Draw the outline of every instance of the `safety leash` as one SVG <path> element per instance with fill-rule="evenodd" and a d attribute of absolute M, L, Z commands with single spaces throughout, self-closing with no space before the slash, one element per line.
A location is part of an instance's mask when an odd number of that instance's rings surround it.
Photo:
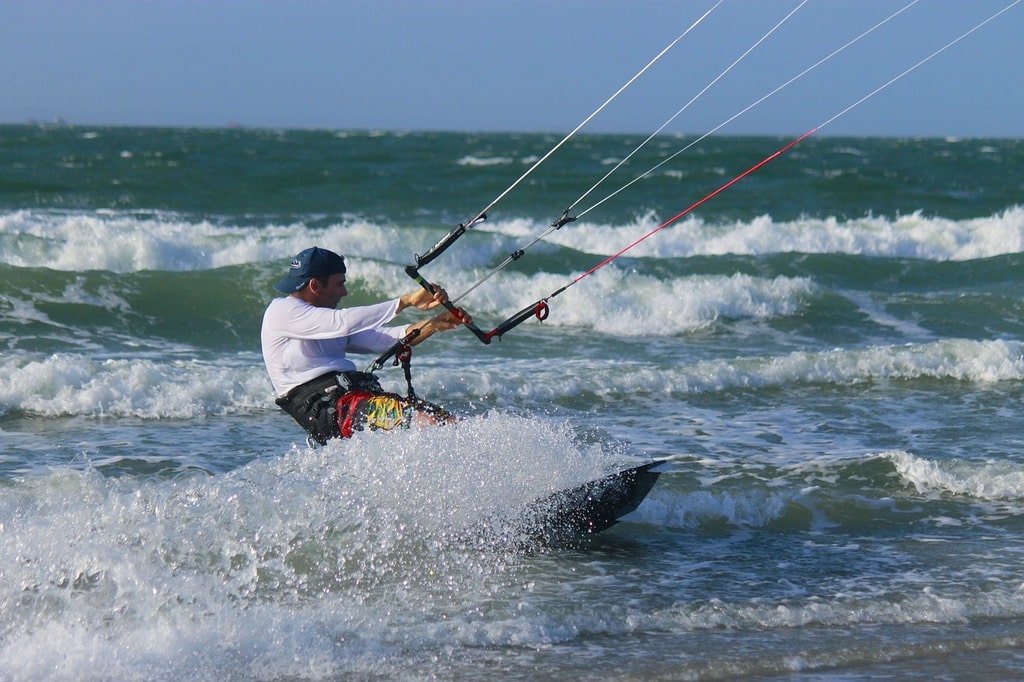
<path fill-rule="evenodd" d="M 401 366 L 403 370 L 407 384 L 407 397 L 410 401 L 417 400 L 412 382 L 411 365 L 412 349 L 411 342 L 420 335 L 420 329 L 414 329 L 377 358 L 366 370 L 370 375 L 381 369 L 388 361 L 392 359 L 392 366 Z"/>

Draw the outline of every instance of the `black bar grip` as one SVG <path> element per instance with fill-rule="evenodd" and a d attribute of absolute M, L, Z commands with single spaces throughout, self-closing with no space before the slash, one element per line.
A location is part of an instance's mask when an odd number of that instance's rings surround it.
<path fill-rule="evenodd" d="M 423 255 L 415 254 L 414 257 L 417 268 L 425 265 L 431 262 L 448 248 L 460 237 L 465 233 L 466 228 L 462 223 L 458 227 L 440 240 Z"/>
<path fill-rule="evenodd" d="M 415 254 L 416 268 L 429 264 L 446 250 L 469 229 L 470 229 L 480 222 L 486 220 L 486 214 L 483 213 L 467 223 L 461 223 L 454 229 L 436 243 L 423 255 Z"/>
<path fill-rule="evenodd" d="M 485 335 L 488 339 L 487 343 L 495 336 L 501 337 L 505 333 L 523 322 L 533 316 L 540 320 L 546 319 L 548 315 L 548 307 L 545 300 L 541 300 L 523 309 L 507 319 Z"/>
<path fill-rule="evenodd" d="M 477 327 L 473 322 L 469 320 L 466 314 L 449 301 L 446 301 L 441 304 L 463 323 L 480 341 L 486 345 L 490 345 L 490 337 Z M 418 272 L 417 266 L 407 266 L 405 269 L 406 273 L 428 292 L 433 293 L 435 288 Z"/>

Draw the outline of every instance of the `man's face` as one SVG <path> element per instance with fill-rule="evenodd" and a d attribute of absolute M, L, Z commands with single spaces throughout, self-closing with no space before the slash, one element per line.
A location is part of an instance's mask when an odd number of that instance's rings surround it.
<path fill-rule="evenodd" d="M 327 278 L 325 283 L 318 279 L 311 280 L 309 284 L 310 290 L 313 295 L 312 305 L 319 307 L 329 308 L 333 309 L 337 306 L 341 298 L 347 295 L 346 278 L 344 273 L 332 274 Z"/>

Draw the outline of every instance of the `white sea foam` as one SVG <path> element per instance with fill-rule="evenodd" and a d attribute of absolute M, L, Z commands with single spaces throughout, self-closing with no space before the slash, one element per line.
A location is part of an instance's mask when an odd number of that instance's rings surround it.
<path fill-rule="evenodd" d="M 696 589 L 674 589 L 669 600 L 646 601 L 628 571 L 606 572 L 600 552 L 581 562 L 533 557 L 525 570 L 519 557 L 505 548 L 459 541 L 455 531 L 579 477 L 588 478 L 616 459 L 616 454 L 578 446 L 565 425 L 528 423 L 506 415 L 495 415 L 462 426 L 391 435 L 373 434 L 314 450 L 299 448 L 224 474 L 161 480 L 107 478 L 92 470 L 61 468 L 8 485 L 0 496 L 0 613 L 7 628 L 0 644 L 0 676 L 19 678 L 87 676 L 108 679 L 156 677 L 244 678 L 390 676 L 389 663 L 407 672 L 418 654 L 461 645 L 480 647 L 547 647 L 589 634 L 676 633 L 762 629 L 799 636 L 804 628 L 860 625 L 963 624 L 978 618 L 1018 618 L 1024 610 L 1019 581 L 999 581 L 986 590 L 936 589 L 930 566 L 898 576 L 887 562 L 876 585 L 869 576 L 826 570 L 812 582 L 797 580 L 785 594 L 786 580 L 772 580 L 758 598 L 736 597 L 716 584 L 721 596 Z M 670 513 L 688 529 L 692 519 L 758 527 L 772 520 L 789 501 L 784 494 L 750 491 L 744 496 L 691 494 Z M 712 552 L 703 552 L 704 561 L 687 561 L 658 579 L 701 586 L 704 574 L 720 568 Z M 639 597 L 627 600 L 583 598 L 591 592 L 615 592 L 619 587 Z M 658 489 L 642 508 L 658 524 Z M 725 550 L 744 553 L 745 543 L 731 542 Z M 786 557 L 765 558 L 786 571 Z M 870 555 L 851 542 L 847 551 Z"/>
<path fill-rule="evenodd" d="M 517 551 L 505 545 L 479 545 L 459 534 L 561 487 L 589 480 L 619 459 L 615 453 L 577 445 L 569 428 L 496 415 L 475 423 L 399 434 L 369 434 L 314 450 L 300 448 L 215 476 L 198 475 L 163 481 L 107 478 L 90 469 L 59 468 L 5 487 L 0 498 L 0 612 L 6 630 L 0 641 L 0 677 L 133 679 L 170 676 L 212 678 L 344 677 L 346 673 L 387 672 L 380 666 L 393 646 L 433 649 L 439 644 L 465 639 L 485 645 L 545 641 L 544 627 L 568 627 L 544 613 L 515 615 L 502 597 L 488 605 Z M 434 616 L 408 621 L 409 609 Z M 481 609 L 495 612 L 495 618 L 480 619 Z"/>
<path fill-rule="evenodd" d="M 223 252 L 237 246 L 238 238 L 233 245 L 225 239 L 231 231 L 206 222 L 190 222 L 170 215 L 139 217 L 130 214 L 103 212 L 88 213 L 21 211 L 0 216 L 0 238 L 4 263 L 22 267 L 46 267 L 58 270 L 106 270 L 116 272 L 128 272 L 142 270 L 187 270 L 206 269 L 223 265 Z"/>
<path fill-rule="evenodd" d="M 750 255 L 791 252 L 814 253 L 839 253 L 886 257 L 914 258 L 938 261 L 974 259 L 1024 251 L 1024 207 L 1016 206 L 992 216 L 961 220 L 925 216 L 920 212 L 894 218 L 871 216 L 847 220 L 808 218 L 778 222 L 767 216 L 729 224 L 709 223 L 692 216 L 663 229 L 630 250 L 630 256 L 662 258 L 733 254 Z M 553 233 L 547 238 L 549 242 L 600 255 L 611 255 L 656 229 L 660 225 L 659 217 L 649 214 L 628 225 L 601 225 L 580 221 Z M 534 232 L 523 225 L 501 223 L 479 228 L 525 238 Z"/>
<path fill-rule="evenodd" d="M 412 252 L 423 252 L 449 228 L 435 226 L 431 229 L 396 228 L 353 217 L 324 228 L 303 224 L 267 224 L 256 227 L 224 225 L 171 213 L 151 212 L 21 210 L 0 215 L 0 261 L 20 267 L 47 267 L 60 270 L 106 270 L 117 272 L 144 270 L 198 270 L 255 262 L 276 262 L 314 243 L 330 247 L 352 256 L 404 264 L 410 261 Z M 1024 251 L 1024 207 L 1016 206 L 992 216 L 961 220 L 925 216 L 919 212 L 894 218 L 872 216 L 848 220 L 808 218 L 778 223 L 767 216 L 731 224 L 709 223 L 693 216 L 668 227 L 630 251 L 631 256 L 668 259 L 700 255 L 742 254 L 754 255 L 784 252 L 839 253 L 945 261 L 974 259 Z M 613 254 L 658 226 L 658 217 L 648 215 L 627 225 L 601 225 L 581 220 L 549 235 L 545 241 L 601 257 Z M 445 255 L 445 260 L 460 267 L 488 267 L 537 235 L 546 227 L 531 220 L 509 219 L 476 227 L 474 231 L 501 234 L 522 243 L 505 244 L 492 240 L 466 239 Z"/>
<path fill-rule="evenodd" d="M 739 361 L 729 367 L 737 371 L 732 380 L 738 385 L 779 385 L 792 382 L 830 383 L 845 384 L 871 380 L 935 378 L 980 383 L 1024 379 L 1024 344 L 1012 341 L 979 341 L 960 339 L 945 339 L 931 343 L 875 347 L 853 350 L 840 349 L 823 352 L 795 352 L 788 355 L 765 360 L 755 359 L 750 363 Z"/>
<path fill-rule="evenodd" d="M 719 319 L 762 319 L 792 314 L 816 291 L 809 279 L 778 277 L 770 279 L 737 274 L 729 276 L 694 276 L 668 280 L 628 273 L 616 267 L 608 267 L 599 271 L 589 278 L 586 285 L 573 286 L 549 301 L 550 314 L 546 323 L 555 326 L 580 326 L 619 336 L 666 336 L 708 327 Z M 511 273 L 504 277 L 505 286 L 486 288 L 472 295 L 470 308 L 475 311 L 489 311 L 504 315 L 547 297 L 568 283 L 567 276 L 545 273 L 530 275 Z M 451 271 L 449 283 L 449 291 L 457 291 L 458 273 Z"/>
<path fill-rule="evenodd" d="M 979 462 L 958 460 L 940 462 L 903 451 L 890 451 L 878 455 L 892 462 L 900 476 L 915 487 L 922 494 L 947 494 L 960 495 L 991 501 L 1024 499 L 1024 469 L 1015 461 L 997 461 Z"/>
<path fill-rule="evenodd" d="M 99 270 L 130 272 L 146 270 L 193 271 L 250 263 L 286 261 L 291 255 L 311 245 L 319 244 L 357 257 L 393 259 L 395 263 L 407 260 L 410 254 L 407 242 L 390 227 L 382 227 L 356 219 L 344 221 L 325 229 L 315 229 L 303 224 L 268 225 L 255 228 L 220 225 L 206 220 L 194 221 L 172 213 L 132 214 L 106 211 L 90 213 L 33 211 L 0 214 L 0 261 L 19 267 L 43 267 L 66 271 Z"/>
<path fill-rule="evenodd" d="M 500 156 L 486 156 L 468 155 L 459 159 L 456 163 L 461 166 L 478 167 L 482 167 L 498 165 L 508 165 L 513 163 L 514 159 L 510 157 Z"/>
<path fill-rule="evenodd" d="M 931 343 L 811 352 L 797 352 L 775 357 L 755 356 L 709 360 L 666 367 L 652 367 L 622 360 L 611 366 L 602 360 L 575 359 L 571 373 L 566 373 L 564 364 L 554 367 L 512 362 L 489 368 L 488 387 L 499 397 L 507 394 L 501 387 L 521 385 L 520 391 L 548 399 L 576 395 L 585 391 L 611 396 L 626 394 L 703 394 L 742 388 L 762 388 L 806 384 L 854 385 L 862 382 L 931 379 L 951 380 L 983 385 L 1024 379 L 1024 343 L 1012 341 L 981 341 L 950 339 Z M 528 373 L 531 381 L 524 383 L 515 379 Z"/>
<path fill-rule="evenodd" d="M 416 369 L 416 384 L 422 396 L 443 395 L 449 400 L 539 404 L 588 392 L 603 396 L 639 393 L 668 394 L 701 394 L 743 388 L 757 388 L 819 383 L 844 385 L 872 381 L 932 378 L 983 384 L 1024 379 L 1024 343 L 1005 341 L 976 341 L 951 339 L 926 344 L 821 352 L 797 352 L 782 356 L 709 360 L 669 367 L 631 366 L 623 361 L 611 366 L 603 360 L 576 359 L 568 373 L 564 362 L 555 366 L 539 365 L 533 359 L 487 364 L 487 372 L 420 364 Z M 146 358 L 100 360 L 77 354 L 59 354 L 37 359 L 6 357 L 0 360 L 0 412 L 18 409 L 43 415 L 124 416 L 151 419 L 180 419 L 272 409 L 273 392 L 259 357 L 253 354 L 248 364 L 219 365 L 193 361 L 160 362 Z M 381 378 L 391 390 L 402 390 L 400 376 L 386 372 Z"/>
<path fill-rule="evenodd" d="M 706 524 L 726 523 L 730 526 L 760 528 L 778 519 L 785 513 L 787 507 L 800 497 L 795 493 L 767 490 L 747 490 L 736 492 L 709 490 L 703 490 L 681 495 L 675 492 L 656 488 L 631 518 L 657 527 L 683 529 L 694 529 Z"/>
<path fill-rule="evenodd" d="M 1009 617 L 1024 613 L 1024 596 L 1016 589 L 998 590 L 999 596 L 949 599 L 927 588 L 895 603 L 887 598 L 855 598 L 851 595 L 842 595 L 837 599 L 794 600 L 784 604 L 732 604 L 713 599 L 703 603 L 679 604 L 644 617 L 642 627 L 679 631 L 744 627 L 797 628 L 815 625 L 830 626 L 855 624 L 963 623 L 976 616 Z"/>
<path fill-rule="evenodd" d="M 273 392 L 262 366 L 236 368 L 185 361 L 164 363 L 143 359 L 124 359 L 98 360 L 79 355 L 62 354 L 36 360 L 5 357 L 0 363 L 0 412 L 15 408 L 46 416 L 78 415 L 134 417 L 156 419 L 186 419 L 218 414 L 265 410 L 271 403 Z"/>

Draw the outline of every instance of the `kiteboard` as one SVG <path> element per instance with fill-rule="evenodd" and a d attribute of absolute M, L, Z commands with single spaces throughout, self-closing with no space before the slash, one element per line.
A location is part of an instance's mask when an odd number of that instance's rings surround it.
<path fill-rule="evenodd" d="M 541 544 L 552 544 L 570 542 L 600 533 L 616 525 L 623 517 L 637 509 L 656 483 L 661 472 L 653 470 L 665 460 L 657 460 L 638 466 L 618 471 L 588 482 L 547 495 L 532 502 L 517 516 L 516 525 L 520 533 Z"/>

